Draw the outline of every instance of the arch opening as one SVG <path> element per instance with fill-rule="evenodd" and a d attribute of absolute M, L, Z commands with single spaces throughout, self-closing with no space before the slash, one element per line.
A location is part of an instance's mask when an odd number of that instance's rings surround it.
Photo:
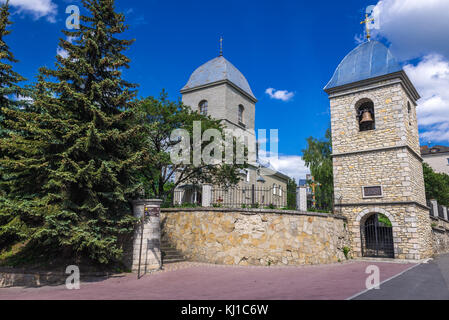
<path fill-rule="evenodd" d="M 362 257 L 371 257 L 394 258 L 394 248 L 393 229 L 391 221 L 384 215 L 380 213 L 373 213 L 367 216 L 362 222 L 360 226 L 361 230 L 362 252 Z"/>
<path fill-rule="evenodd" d="M 357 122 L 359 126 L 359 131 L 361 132 L 366 131 L 375 130 L 375 116 L 374 103 L 369 99 L 365 98 L 357 102 L 356 107 Z"/>

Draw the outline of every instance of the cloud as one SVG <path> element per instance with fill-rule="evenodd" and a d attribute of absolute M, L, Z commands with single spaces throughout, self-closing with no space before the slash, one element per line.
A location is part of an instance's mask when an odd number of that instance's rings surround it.
<path fill-rule="evenodd" d="M 269 95 L 271 99 L 281 100 L 285 102 L 289 101 L 290 100 L 294 97 L 294 93 L 293 92 L 289 92 L 286 90 L 276 90 L 272 88 L 267 88 L 269 89 L 266 89 L 265 93 Z"/>
<path fill-rule="evenodd" d="M 404 61 L 420 57 L 434 53 L 438 53 L 449 59 L 449 22 L 448 14 L 449 10 L 449 0 L 382 0 L 375 6 L 374 15 L 376 17 L 379 29 L 373 31 L 373 35 L 377 38 L 386 38 L 391 44 L 391 49 L 393 53 L 399 60 Z"/>
<path fill-rule="evenodd" d="M 404 69 L 423 98 L 419 101 L 418 114 L 418 119 L 421 131 L 421 138 L 427 142 L 429 141 L 434 142 L 449 141 L 449 61 L 440 55 L 433 54 L 424 57 L 417 65 L 407 64 Z"/>
<path fill-rule="evenodd" d="M 58 55 L 65 59 L 68 58 L 69 54 L 68 54 L 67 50 L 64 49 L 59 46 L 58 45 L 57 51 L 57 55 Z M 77 38 L 75 37 L 67 36 L 66 40 L 71 43 Z"/>
<path fill-rule="evenodd" d="M 272 157 L 267 153 L 261 150 L 259 152 L 259 157 L 262 163 L 269 163 L 272 168 L 298 181 L 300 179 L 305 179 L 306 175 L 310 173 L 309 167 L 306 167 L 305 163 L 301 156 L 293 155 L 280 155 L 277 157 Z"/>
<path fill-rule="evenodd" d="M 17 9 L 17 13 L 30 14 L 35 20 L 45 17 L 49 22 L 56 23 L 57 5 L 51 0 L 10 0 L 10 6 Z M 0 0 L 3 4 L 6 0 Z"/>
<path fill-rule="evenodd" d="M 418 101 L 418 122 L 420 129 L 420 137 L 422 142 L 449 142 L 449 40 L 449 21 L 448 17 L 449 7 L 449 0 L 380 0 L 375 7 L 373 14 L 376 20 L 377 29 L 373 30 L 374 38 L 390 43 L 390 49 L 395 57 L 400 61 L 405 63 L 404 69 L 423 98 Z M 418 60 L 412 64 L 407 62 L 414 59 Z"/>

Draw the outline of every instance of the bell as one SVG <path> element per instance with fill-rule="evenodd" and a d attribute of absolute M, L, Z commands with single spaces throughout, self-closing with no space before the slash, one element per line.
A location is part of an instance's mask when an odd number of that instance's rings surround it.
<path fill-rule="evenodd" d="M 360 122 L 361 123 L 363 123 L 374 122 L 374 121 L 372 117 L 371 112 L 370 112 L 367 110 L 363 112 L 362 118 Z"/>

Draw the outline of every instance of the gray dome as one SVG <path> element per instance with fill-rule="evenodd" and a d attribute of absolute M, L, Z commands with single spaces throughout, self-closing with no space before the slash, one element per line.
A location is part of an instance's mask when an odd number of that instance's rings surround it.
<path fill-rule="evenodd" d="M 219 56 L 196 69 L 191 76 L 188 82 L 184 87 L 182 91 L 191 89 L 220 81 L 227 80 L 229 81 L 255 99 L 256 99 L 246 79 L 238 69 L 222 56 Z"/>
<path fill-rule="evenodd" d="M 361 44 L 346 56 L 342 61 L 338 67 L 329 83 L 326 85 L 325 90 L 356 82 L 381 76 L 401 71 L 402 69 L 387 47 L 378 41 L 370 41 Z"/>

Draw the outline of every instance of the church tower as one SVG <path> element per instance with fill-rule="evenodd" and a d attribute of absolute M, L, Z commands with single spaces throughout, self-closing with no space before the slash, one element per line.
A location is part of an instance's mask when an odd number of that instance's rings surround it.
<path fill-rule="evenodd" d="M 257 101 L 246 79 L 238 69 L 220 54 L 220 56 L 204 64 L 194 71 L 186 85 L 181 89 L 182 99 L 183 103 L 202 113 L 224 122 L 225 126 L 231 129 L 244 130 L 248 132 L 254 132 L 255 126 L 255 105 Z"/>
<path fill-rule="evenodd" d="M 382 43 L 375 41 L 368 41 L 358 46 L 343 59 L 324 90 L 329 95 L 331 114 L 334 179 L 336 210 L 348 218 L 348 229 L 351 235 L 351 250 L 353 255 L 359 257 L 387 257 L 403 259 L 423 259 L 432 255 L 429 209 L 426 205 L 425 191 L 416 112 L 417 101 L 420 97 L 413 84 L 387 48 Z"/>

